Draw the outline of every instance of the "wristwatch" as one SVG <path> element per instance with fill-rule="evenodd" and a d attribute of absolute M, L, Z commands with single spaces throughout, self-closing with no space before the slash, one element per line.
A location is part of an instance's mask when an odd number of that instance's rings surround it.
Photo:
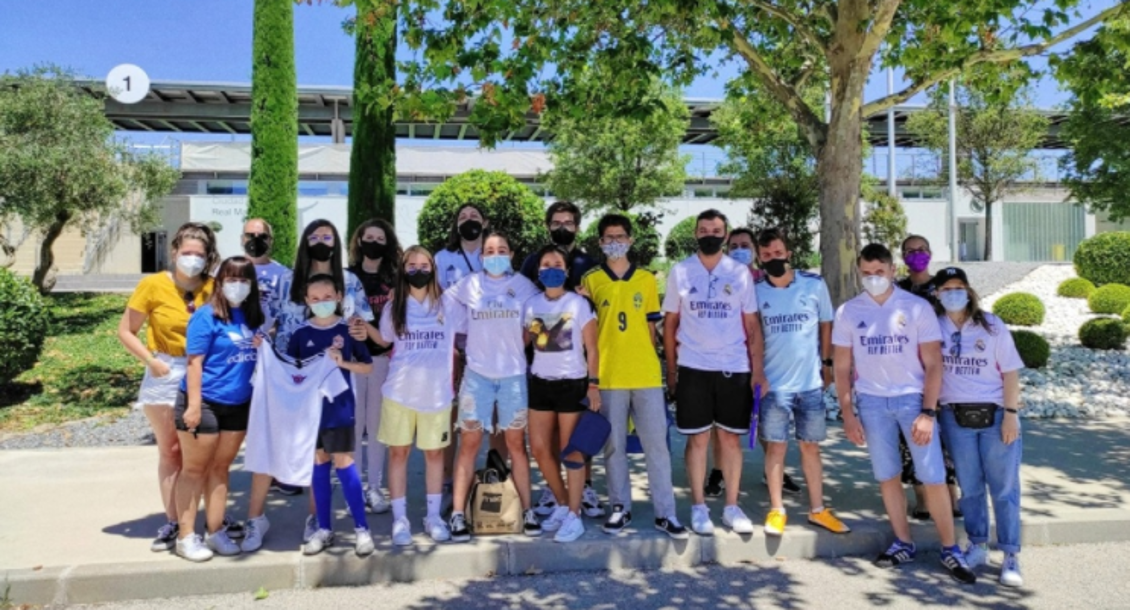
<path fill-rule="evenodd" d="M 1004 410 L 1006 413 L 1017 414 L 1018 414 L 1019 410 L 1015 408 L 1011 408 L 1005 407 Z"/>
<path fill-rule="evenodd" d="M 834 362 L 832 358 L 826 358 L 821 360 L 822 365 L 825 367 L 833 367 Z"/>
<path fill-rule="evenodd" d="M 599 378 L 597 377 L 590 377 L 589 376 L 588 381 L 589 386 L 595 387 L 599 387 Z"/>
<path fill-rule="evenodd" d="M 932 418 L 936 418 L 936 409 L 926 408 L 922 408 L 920 411 L 921 414 L 926 415 Z"/>

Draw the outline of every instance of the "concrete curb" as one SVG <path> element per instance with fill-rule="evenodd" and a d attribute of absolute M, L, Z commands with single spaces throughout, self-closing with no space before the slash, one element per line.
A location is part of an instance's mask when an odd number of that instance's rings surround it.
<path fill-rule="evenodd" d="M 809 559 L 878 554 L 890 541 L 891 534 L 886 521 L 871 521 L 855 526 L 852 533 L 840 536 L 794 523 L 783 538 L 768 538 L 761 532 L 742 537 L 719 529 L 714 537 L 691 536 L 687 541 L 670 540 L 641 523 L 633 533 L 614 538 L 602 535 L 594 525 L 580 541 L 557 545 L 547 536 L 537 540 L 518 537 L 478 538 L 467 544 L 421 544 L 408 548 L 394 548 L 384 539 L 373 556 L 362 560 L 343 544 L 312 558 L 298 553 L 262 553 L 231 558 L 218 558 L 203 564 L 164 561 L 62 566 L 9 570 L 0 574 L 0 592 L 9 585 L 8 598 L 15 604 L 56 604 L 95 603 L 195 595 L 252 592 L 262 587 L 268 590 L 366 585 L 382 583 L 508 575 L 516 576 L 552 572 L 636 569 L 684 568 L 711 563 L 726 564 L 784 559 Z M 1023 544 L 1043 545 L 1130 541 L 1130 510 L 1092 509 L 1076 511 L 1055 519 L 1033 518 L 1023 522 Z M 912 525 L 916 541 L 927 551 L 937 545 L 936 533 L 928 523 Z"/>

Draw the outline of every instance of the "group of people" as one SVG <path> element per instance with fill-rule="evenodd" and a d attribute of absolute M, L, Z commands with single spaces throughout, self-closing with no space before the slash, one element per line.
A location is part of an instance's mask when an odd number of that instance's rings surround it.
<path fill-rule="evenodd" d="M 573 203 L 558 201 L 545 214 L 551 242 L 525 258 L 516 272 L 513 245 L 478 206 L 467 204 L 456 210 L 447 247 L 434 254 L 419 245 L 402 249 L 391 224 L 379 219 L 364 222 L 344 245 L 331 222 L 316 220 L 302 230 L 293 271 L 271 260 L 272 228 L 260 219 L 247 220 L 241 238 L 246 255 L 219 260 L 210 228 L 193 222 L 180 228 L 171 242 L 172 269 L 144 278 L 129 301 L 119 332 L 123 344 L 147 366 L 137 403 L 150 421 L 160 454 L 158 477 L 167 520 L 151 546 L 196 561 L 260 549 L 270 525 L 263 508 L 270 489 L 292 494 L 296 483 L 312 490 L 302 549 L 312 555 L 334 544 L 331 474 L 335 473 L 355 524 L 355 551 L 364 557 L 375 549 L 365 512 L 393 512 L 392 543 L 401 547 L 414 542 L 407 507 L 407 463 L 413 444 L 424 454 L 426 510 L 422 528 L 435 542 L 470 540 L 467 503 L 484 435 L 508 459 L 523 511 L 522 530 L 528 537 L 551 533 L 558 542 L 571 542 L 585 533 L 584 517 L 601 518 L 604 533 L 621 534 L 633 520 L 627 443 L 631 426 L 642 444 L 656 529 L 677 540 L 689 535 L 677 516 L 668 438 L 668 401 L 674 400 L 674 427 L 687 438 L 685 459 L 691 504 L 689 530 L 706 537 L 715 529 L 705 496 L 725 494 L 722 525 L 739 534 L 752 534 L 755 526 L 738 504 L 743 460 L 741 439 L 755 425 L 765 453 L 769 506 L 763 531 L 781 537 L 788 521 L 782 495 L 795 485 L 783 471 L 789 434 L 797 439 L 810 502 L 806 522 L 840 535 L 850 530 L 825 504 L 820 444 L 827 436 L 824 393 L 835 381 L 848 440 L 867 446 L 896 540 L 874 563 L 894 567 L 916 557 L 907 517 L 901 444 L 942 542 L 942 564 L 960 582 L 975 582 L 974 568 L 988 560 L 988 496 L 993 500 L 1004 585 L 1019 586 L 1019 357 L 1003 322 L 982 310 L 963 270 L 950 267 L 929 278 L 921 259 L 929 244 L 915 235 L 902 245 L 914 291 L 896 286 L 894 257 L 882 244 L 863 247 L 857 262 L 865 291 L 835 310 L 822 277 L 791 267 L 788 237 L 779 230 L 730 230 L 725 215 L 711 209 L 696 219 L 697 252 L 671 268 L 662 300 L 655 275 L 635 264 L 633 226 L 627 217 L 612 213 L 598 220 L 599 261 L 575 246 L 582 213 Z M 591 457 L 572 450 L 570 440 L 585 410 L 602 413 L 612 427 L 604 452 L 609 510 L 592 487 Z M 226 516 L 228 471 L 247 436 L 245 468 L 254 472 L 246 522 Z M 964 515 L 969 547 L 959 549 L 954 532 L 955 501 Z M 962 493 L 956 502 L 947 487 L 943 443 Z M 540 500 L 531 497 L 530 453 L 545 483 Z M 207 516 L 203 538 L 193 530 L 201 495 Z M 714 471 L 706 473 L 712 443 Z"/>

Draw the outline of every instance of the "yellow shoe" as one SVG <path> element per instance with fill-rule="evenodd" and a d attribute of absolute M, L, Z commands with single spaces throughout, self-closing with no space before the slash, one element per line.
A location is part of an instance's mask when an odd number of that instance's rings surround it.
<path fill-rule="evenodd" d="M 783 535 L 787 520 L 787 515 L 783 512 L 776 510 L 771 510 L 766 519 L 765 526 L 765 530 L 766 534 L 774 536 L 779 536 Z"/>
<path fill-rule="evenodd" d="M 847 534 L 851 529 L 835 516 L 830 509 L 825 509 L 818 513 L 809 512 L 808 519 L 809 523 L 817 525 L 837 534 Z"/>

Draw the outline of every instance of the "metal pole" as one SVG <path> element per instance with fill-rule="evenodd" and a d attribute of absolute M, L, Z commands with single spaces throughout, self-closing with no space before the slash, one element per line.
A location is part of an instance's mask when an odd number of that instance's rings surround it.
<path fill-rule="evenodd" d="M 956 108 L 955 80 L 951 79 L 949 85 L 949 104 L 948 127 L 949 149 L 949 187 L 948 210 L 948 229 L 951 258 L 951 262 L 958 262 L 959 255 L 958 248 L 958 240 L 956 222 L 956 208 L 958 192 L 957 179 L 956 134 Z"/>
<path fill-rule="evenodd" d="M 897 196 L 896 174 L 895 121 L 895 111 L 893 105 L 888 111 L 888 166 L 887 171 L 888 189 L 888 193 L 892 198 Z M 894 95 L 894 78 L 893 67 L 888 67 L 887 74 L 887 85 L 888 95 Z"/>

